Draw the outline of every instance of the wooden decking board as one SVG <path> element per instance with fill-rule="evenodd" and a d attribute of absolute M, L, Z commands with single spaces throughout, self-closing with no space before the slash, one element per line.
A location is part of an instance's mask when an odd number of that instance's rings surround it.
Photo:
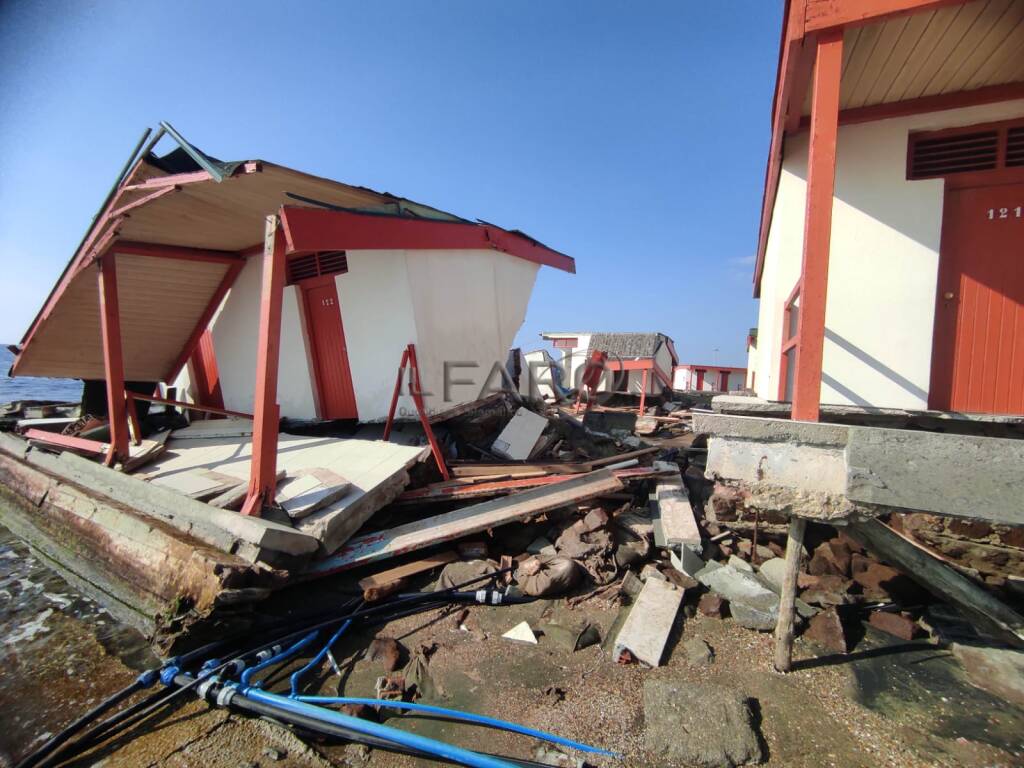
<path fill-rule="evenodd" d="M 385 531 L 368 534 L 351 540 L 335 555 L 312 564 L 305 574 L 320 576 L 403 554 L 537 515 L 570 504 L 623 489 L 623 485 L 610 470 L 599 470 L 592 473 L 577 476 L 552 485 L 488 501 L 436 516 L 416 521 Z"/>

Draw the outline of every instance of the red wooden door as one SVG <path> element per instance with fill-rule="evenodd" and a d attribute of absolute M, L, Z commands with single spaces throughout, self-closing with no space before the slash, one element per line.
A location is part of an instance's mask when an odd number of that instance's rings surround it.
<path fill-rule="evenodd" d="M 929 405 L 935 409 L 971 412 L 1024 414 L 1024 184 L 1007 184 L 995 186 L 946 190 L 945 200 Z"/>
<path fill-rule="evenodd" d="M 729 371 L 720 371 L 720 377 L 719 390 L 724 392 L 728 392 L 729 380 Z"/>
<path fill-rule="evenodd" d="M 302 286 L 310 344 L 319 398 L 320 417 L 324 419 L 358 418 L 355 399 L 335 281 L 331 277 L 307 283 Z"/>
<path fill-rule="evenodd" d="M 704 379 L 706 371 L 702 369 L 698 369 L 695 373 L 696 373 L 696 383 L 695 387 L 697 391 L 702 391 L 704 386 Z"/>

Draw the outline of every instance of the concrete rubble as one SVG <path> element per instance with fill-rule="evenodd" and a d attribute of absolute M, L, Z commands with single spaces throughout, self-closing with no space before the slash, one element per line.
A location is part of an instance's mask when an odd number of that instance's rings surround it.
<path fill-rule="evenodd" d="M 737 687 L 706 681 L 685 684 L 661 674 L 678 666 L 717 675 L 741 662 L 735 655 L 721 653 L 713 626 L 729 627 L 759 639 L 777 628 L 786 573 L 786 516 L 757 508 L 757 500 L 708 471 L 703 450 L 695 450 L 689 408 L 669 398 L 639 418 L 626 407 L 596 406 L 582 418 L 564 405 L 542 404 L 503 396 L 433 426 L 449 458 L 450 481 L 441 479 L 422 451 L 423 435 L 401 438 L 420 458 L 402 466 L 364 510 L 365 522 L 346 541 L 315 539 L 301 525 L 344 501 L 350 478 L 338 467 L 291 473 L 278 492 L 281 514 L 259 522 L 103 468 L 85 457 L 21 448 L 3 435 L 5 455 L 20 452 L 43 469 L 58 467 L 114 497 L 134 502 L 213 545 L 228 547 L 254 563 L 272 551 L 284 596 L 291 578 L 310 586 L 313 578 L 352 584 L 367 605 L 381 605 L 406 591 L 446 591 L 475 578 L 489 579 L 487 587 L 524 604 L 501 609 L 489 620 L 479 606 L 460 607 L 443 616 L 424 647 L 396 642 L 398 635 L 380 634 L 369 640 L 364 659 L 376 669 L 376 694 L 414 703 L 435 696 L 430 647 L 444 645 L 449 631 L 481 644 L 497 638 L 512 653 L 535 648 L 551 655 L 600 654 L 603 664 L 635 669 L 642 677 L 642 746 L 666 765 L 753 765 L 764 758 L 757 702 Z M 801 548 L 796 583 L 796 625 L 800 654 L 854 658 L 862 642 L 949 643 L 949 622 L 934 618 L 957 613 L 933 597 L 895 563 L 885 561 L 846 529 L 823 522 L 812 524 Z M 1013 529 L 894 514 L 888 524 L 895 530 L 920 532 L 930 542 L 979 540 L 960 570 L 1006 598 L 1020 588 L 982 549 L 1015 542 Z M 1019 652 L 986 646 L 984 630 L 967 619 L 952 647 L 970 682 L 1015 703 L 1024 671 Z M 201 445 L 216 429 L 202 426 L 180 442 Z M 561 749 L 543 747 L 544 760 L 576 765 Z M 353 707 L 355 717 L 377 719 L 371 707 Z M 245 605 L 242 615 L 260 620 L 257 605 Z M 616 614 L 614 623 L 593 620 L 603 610 Z M 564 689 L 551 685 L 553 701 L 565 696 Z M 700 635 L 690 634 L 692 622 L 700 622 Z"/>

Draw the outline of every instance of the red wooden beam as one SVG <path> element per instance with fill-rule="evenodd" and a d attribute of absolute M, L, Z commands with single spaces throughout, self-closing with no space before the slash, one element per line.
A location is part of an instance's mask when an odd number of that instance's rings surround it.
<path fill-rule="evenodd" d="M 142 197 L 111 212 L 111 217 L 123 216 L 127 214 L 131 211 L 144 206 L 166 195 L 174 192 L 181 188 L 176 185 L 172 185 L 160 188 L 156 191 Z"/>
<path fill-rule="evenodd" d="M 808 164 L 806 212 L 796 352 L 796 370 L 794 380 L 792 416 L 794 420 L 818 421 L 819 415 L 829 256 L 834 189 L 840 87 L 843 45 L 842 30 L 822 32 L 817 43 L 817 63 L 812 86 L 812 116 Z"/>
<path fill-rule="evenodd" d="M 119 241 L 116 246 L 117 253 L 193 261 L 199 261 L 232 265 L 246 263 L 236 252 L 194 248 L 182 246 L 128 241 Z"/>
<path fill-rule="evenodd" d="M 94 440 L 51 432 L 31 427 L 23 432 L 24 437 L 31 440 L 55 446 L 102 456 L 108 453 L 109 444 Z"/>
<path fill-rule="evenodd" d="M 494 249 L 532 262 L 557 268 L 569 272 L 575 272 L 575 260 L 526 237 L 492 225 L 419 219 L 331 210 L 286 206 L 280 210 L 289 253 L 355 249 Z"/>
<path fill-rule="evenodd" d="M 604 368 L 611 371 L 619 371 L 648 370 L 654 368 L 655 364 L 653 359 L 628 360 L 624 361 L 607 358 L 604 364 Z"/>
<path fill-rule="evenodd" d="M 896 16 L 937 9 L 946 6 L 963 4 L 970 0 L 807 0 L 805 19 L 805 25 L 808 32 L 846 26 L 879 22 Z"/>
<path fill-rule="evenodd" d="M 116 261 L 113 253 L 109 251 L 98 262 L 98 282 L 100 315 L 110 432 L 110 448 L 105 462 L 110 466 L 129 457 L 129 437 L 125 393 L 124 368 L 120 324 L 116 269 Z"/>
<path fill-rule="evenodd" d="M 1020 99 L 1024 99 L 1024 82 L 987 86 L 973 90 L 927 96 L 894 102 L 841 110 L 839 114 L 839 125 L 848 125 L 905 116 L 963 108 Z M 807 129 L 810 124 L 810 118 L 804 115 L 800 122 L 800 129 Z"/>
<path fill-rule="evenodd" d="M 165 176 L 153 177 L 142 182 L 130 185 L 124 186 L 122 191 L 131 191 L 157 189 L 164 187 L 209 181 L 213 179 L 206 170 L 185 173 L 173 174 Z"/>
<path fill-rule="evenodd" d="M 195 386 L 197 402 L 202 405 L 220 409 L 224 409 L 224 402 L 223 395 L 219 380 L 219 370 L 212 333 L 208 328 L 203 331 L 195 348 L 189 359 L 190 368 Z"/>
<path fill-rule="evenodd" d="M 242 508 L 242 514 L 260 516 L 264 503 L 272 502 L 276 488 L 279 412 L 276 400 L 277 396 L 281 319 L 286 262 L 286 242 L 280 227 L 280 219 L 276 215 L 267 217 L 263 267 L 259 329 L 255 378 L 255 408 L 250 479 L 247 497 Z"/>
<path fill-rule="evenodd" d="M 230 264 L 217 288 L 212 295 L 189 337 L 178 356 L 165 375 L 164 382 L 168 383 L 173 382 L 196 349 L 204 332 L 208 330 L 211 320 L 246 263 L 236 258 Z"/>

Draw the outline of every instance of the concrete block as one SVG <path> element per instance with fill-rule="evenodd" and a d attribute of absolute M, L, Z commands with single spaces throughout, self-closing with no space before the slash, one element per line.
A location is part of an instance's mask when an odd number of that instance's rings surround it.
<path fill-rule="evenodd" d="M 613 657 L 617 662 L 625 651 L 634 658 L 653 667 L 660 666 L 662 655 L 685 592 L 662 580 L 648 578 L 615 641 Z"/>
<path fill-rule="evenodd" d="M 524 460 L 528 459 L 542 433 L 548 424 L 547 419 L 521 406 L 506 426 L 495 440 L 491 447 L 492 452 L 500 456 L 514 460 Z"/>
<path fill-rule="evenodd" d="M 779 598 L 776 593 L 764 586 L 753 573 L 737 569 L 730 565 L 723 566 L 717 563 L 711 563 L 696 575 L 697 579 L 719 596 L 729 601 L 730 612 L 735 620 L 742 625 L 752 629 L 765 630 L 773 629 L 778 617 Z"/>
<path fill-rule="evenodd" d="M 1024 485 L 1024 441 L 1014 439 L 983 437 L 917 431 L 871 428 L 851 428 L 847 450 L 847 496 L 853 501 L 911 509 L 958 517 L 966 517 L 1013 525 L 1024 525 L 1024 510 L 1020 490 Z"/>

